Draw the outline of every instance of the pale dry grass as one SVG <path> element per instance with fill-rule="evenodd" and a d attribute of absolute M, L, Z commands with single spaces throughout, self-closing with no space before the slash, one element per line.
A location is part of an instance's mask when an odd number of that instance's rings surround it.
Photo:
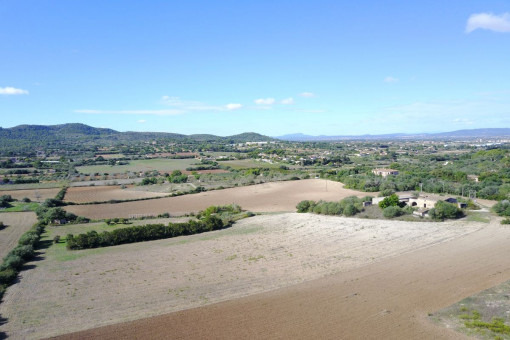
<path fill-rule="evenodd" d="M 46 251 L 45 260 L 38 262 L 36 269 L 24 272 L 20 283 L 9 288 L 0 312 L 9 322 L 0 328 L 13 338 L 38 338 L 196 307 L 284 287 L 352 269 L 447 240 L 480 228 L 480 224 L 444 223 L 417 223 L 367 220 L 307 214 L 288 213 L 255 217 L 239 221 L 230 229 L 192 236 L 105 248 L 70 252 L 68 257 L 62 255 L 63 245 L 54 245 Z"/>
<path fill-rule="evenodd" d="M 34 212 L 12 212 L 8 213 L 0 213 L 0 221 L 4 223 L 7 227 L 0 231 L 0 260 L 12 249 L 17 245 L 18 241 L 22 234 L 29 230 L 37 221 L 36 216 Z"/>

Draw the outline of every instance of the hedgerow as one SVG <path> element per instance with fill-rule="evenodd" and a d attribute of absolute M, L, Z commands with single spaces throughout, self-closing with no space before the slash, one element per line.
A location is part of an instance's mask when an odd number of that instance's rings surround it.
<path fill-rule="evenodd" d="M 228 226 L 229 222 L 225 223 L 219 218 L 215 216 L 208 216 L 198 221 L 193 220 L 183 223 L 169 223 L 168 225 L 160 224 L 151 224 L 121 228 L 110 231 L 104 231 L 100 233 L 92 231 L 75 236 L 71 234 L 67 235 L 67 248 L 73 250 L 113 246 L 123 244 L 154 240 L 169 238 L 185 235 L 190 235 L 224 228 Z"/>

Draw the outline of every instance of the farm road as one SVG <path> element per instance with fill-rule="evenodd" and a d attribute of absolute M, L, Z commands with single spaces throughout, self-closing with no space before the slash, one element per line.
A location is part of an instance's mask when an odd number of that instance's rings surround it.
<path fill-rule="evenodd" d="M 435 325 L 428 320 L 427 314 L 436 311 L 475 293 L 510 279 L 510 229 L 499 225 L 499 221 L 495 219 L 487 227 L 462 237 L 346 272 L 282 289 L 202 307 L 61 336 L 57 339 L 197 339 L 201 338 L 216 339 L 309 339 L 313 338 L 328 339 L 462 339 L 467 337 Z"/>

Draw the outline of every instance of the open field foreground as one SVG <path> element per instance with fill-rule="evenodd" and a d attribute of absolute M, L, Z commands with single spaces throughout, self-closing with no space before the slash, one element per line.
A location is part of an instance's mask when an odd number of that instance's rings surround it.
<path fill-rule="evenodd" d="M 129 188 L 123 189 L 118 186 L 92 186 L 88 187 L 69 187 L 65 196 L 65 202 L 71 202 L 80 203 L 98 201 L 119 200 L 136 199 L 165 196 L 165 193 L 158 193 L 145 191 L 135 190 Z"/>
<path fill-rule="evenodd" d="M 0 314 L 9 320 L 0 329 L 14 339 L 44 337 L 168 313 L 282 288 L 338 273 L 330 278 L 290 289 L 294 294 L 281 290 L 249 300 L 239 300 L 170 316 L 183 321 L 167 323 L 167 336 L 203 338 L 209 332 L 220 338 L 226 337 L 243 338 L 244 332 L 264 338 L 272 334 L 286 334 L 296 327 L 295 337 L 300 334 L 299 327 L 311 327 L 307 332 L 328 331 L 329 324 L 371 321 L 385 317 L 384 308 L 398 315 L 410 312 L 408 303 L 398 299 L 414 301 L 412 295 L 434 294 L 435 287 L 423 288 L 425 284 L 439 278 L 434 276 L 415 283 L 415 275 L 422 275 L 421 265 L 431 258 L 438 258 L 436 244 L 444 242 L 447 252 L 467 234 L 485 235 L 486 231 L 475 232 L 488 224 L 460 222 L 420 223 L 368 220 L 307 214 L 287 213 L 252 217 L 239 221 L 232 228 L 203 234 L 113 247 L 69 252 L 62 244 L 50 246 L 35 269 L 23 272 L 21 282 L 10 287 L 0 308 Z M 414 265 L 418 266 L 415 273 L 407 267 L 399 268 L 413 250 L 429 247 Z M 367 314 L 339 317 L 338 313 L 362 302 Z M 132 337 L 151 338 L 149 330 L 134 325 Z M 361 276 L 350 271 L 373 263 L 380 263 Z M 467 288 L 456 286 L 456 292 L 472 292 L 466 282 Z M 369 274 L 389 276 L 374 282 Z M 404 295 L 400 298 L 385 294 L 397 294 L 404 289 Z M 280 308 L 282 325 L 275 320 Z M 208 321 L 221 318 L 220 314 L 226 317 L 218 323 Z M 440 272 L 441 280 L 449 277 L 446 272 Z M 378 268 L 390 265 L 384 273 Z M 314 324 L 322 319 L 326 324 Z M 148 333 L 143 337 L 138 329 Z M 189 326 L 196 322 L 197 328 Z M 331 315 L 327 308 L 333 308 Z"/>
<path fill-rule="evenodd" d="M 78 215 L 94 219 L 124 217 L 136 214 L 156 215 L 166 212 L 176 215 L 202 210 L 212 205 L 219 205 L 237 203 L 244 209 L 256 212 L 270 212 L 295 211 L 296 204 L 303 200 L 324 200 L 337 201 L 352 195 L 362 197 L 369 194 L 344 188 L 342 183 L 317 179 L 296 181 L 274 182 L 207 192 L 196 194 L 145 201 L 121 203 L 117 204 L 105 204 L 90 206 L 67 206 L 66 210 Z"/>
<path fill-rule="evenodd" d="M 440 327 L 430 322 L 427 315 L 475 293 L 498 284 L 510 278 L 510 258 L 507 253 L 510 240 L 510 228 L 501 226 L 496 219 L 477 231 L 453 239 L 420 249 L 415 245 L 415 251 L 388 258 L 323 278 L 284 288 L 202 307 L 66 335 L 60 339 L 136 339 L 140 338 L 161 339 L 246 339 L 466 339 L 465 336 L 450 329 Z M 460 223 L 442 225 L 447 228 L 466 228 Z M 429 230 L 430 224 L 417 224 L 420 231 Z M 393 225 L 396 230 L 405 230 L 407 223 Z M 372 252 L 375 247 L 364 246 L 363 251 Z M 340 241 L 336 245 L 339 252 L 344 246 Z"/>
<path fill-rule="evenodd" d="M 0 231 L 0 260 L 12 249 L 18 244 L 18 241 L 22 234 L 29 230 L 37 221 L 36 216 L 34 212 L 8 212 L 6 213 L 0 213 L 0 221 L 4 223 L 7 227 L 1 230 Z"/>

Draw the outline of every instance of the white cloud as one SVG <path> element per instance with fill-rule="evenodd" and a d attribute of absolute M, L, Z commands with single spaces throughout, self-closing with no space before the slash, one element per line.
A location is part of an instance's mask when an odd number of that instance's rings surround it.
<path fill-rule="evenodd" d="M 274 98 L 262 98 L 254 100 L 255 104 L 260 105 L 270 105 L 274 104 L 275 100 Z"/>
<path fill-rule="evenodd" d="M 173 115 L 177 115 L 185 113 L 183 110 L 177 110 L 173 109 L 167 110 L 106 110 L 85 109 L 73 110 L 77 113 L 92 114 L 118 114 L 149 115 L 159 115 L 164 116 Z"/>
<path fill-rule="evenodd" d="M 395 83 L 399 81 L 399 79 L 391 76 L 388 76 L 384 78 L 384 82 L 389 83 Z"/>
<path fill-rule="evenodd" d="M 484 29 L 491 30 L 497 32 L 510 32 L 510 13 L 504 13 L 498 16 L 491 13 L 477 13 L 470 16 L 467 22 L 465 30 L 467 34 L 477 29 Z"/>
<path fill-rule="evenodd" d="M 146 123 L 146 120 L 142 119 L 140 120 L 138 120 L 137 123 L 142 123 L 140 124 Z"/>
<path fill-rule="evenodd" d="M 315 97 L 315 94 L 310 92 L 304 92 L 299 95 L 302 97 L 308 98 Z"/>
<path fill-rule="evenodd" d="M 281 101 L 281 104 L 287 105 L 294 104 L 294 99 L 291 97 L 284 99 Z"/>
<path fill-rule="evenodd" d="M 12 87 L 0 87 L 0 95 L 17 95 L 28 94 L 30 93 L 26 90 L 16 88 Z"/>
<path fill-rule="evenodd" d="M 234 110 L 238 109 L 242 107 L 242 105 L 237 103 L 230 103 L 225 106 L 227 110 Z"/>

